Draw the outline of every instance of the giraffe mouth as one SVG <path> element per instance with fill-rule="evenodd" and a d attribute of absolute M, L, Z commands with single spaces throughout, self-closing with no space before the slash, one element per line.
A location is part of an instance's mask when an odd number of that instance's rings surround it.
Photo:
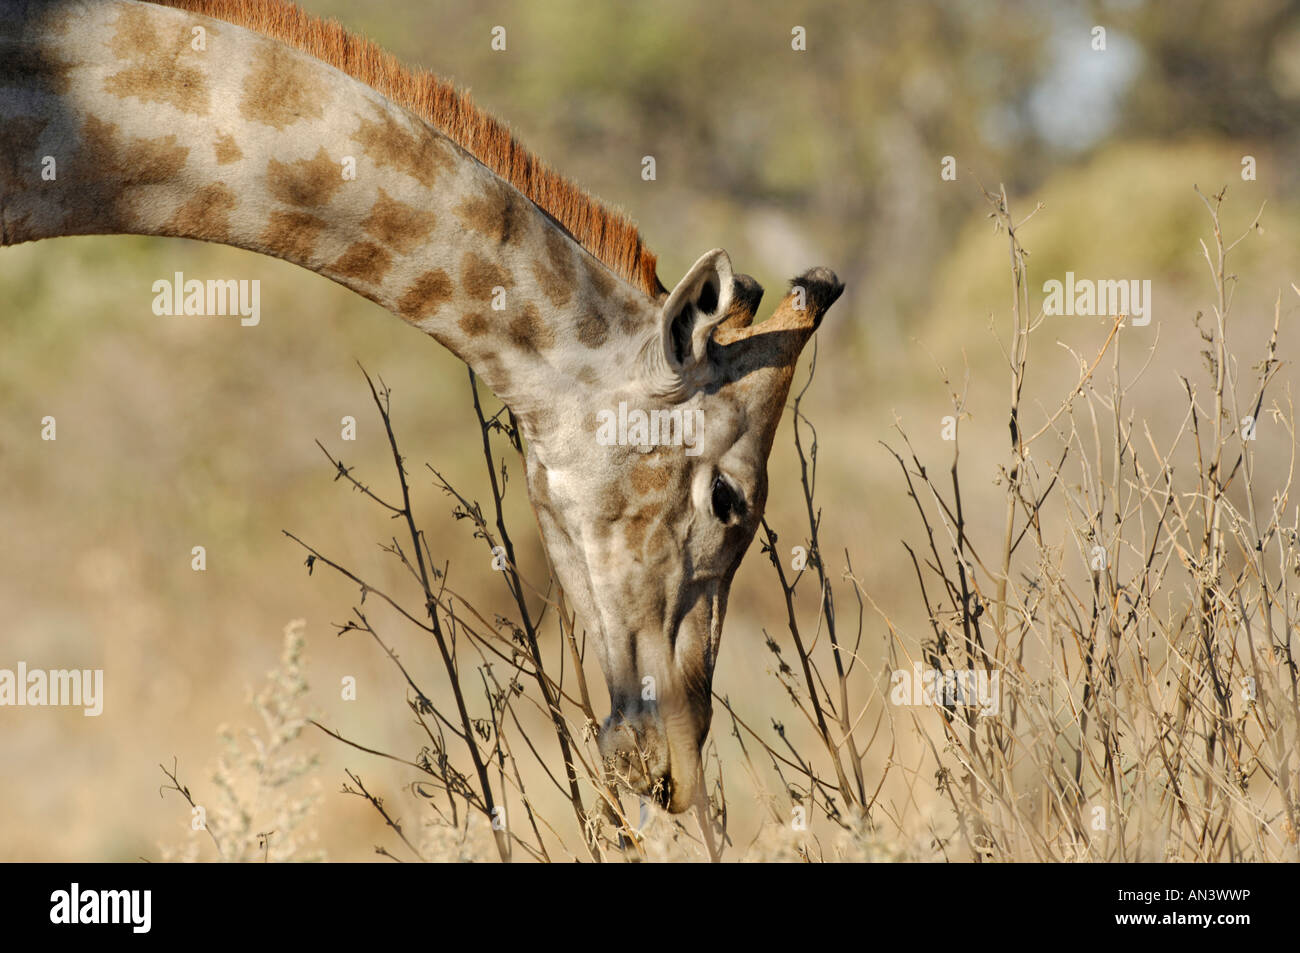
<path fill-rule="evenodd" d="M 674 813 L 680 813 L 693 806 L 700 762 L 699 733 L 681 717 L 664 719 L 655 706 L 634 709 L 620 708 L 606 720 L 599 733 L 598 743 L 607 780 Z M 707 734 L 708 720 L 704 730 Z"/>

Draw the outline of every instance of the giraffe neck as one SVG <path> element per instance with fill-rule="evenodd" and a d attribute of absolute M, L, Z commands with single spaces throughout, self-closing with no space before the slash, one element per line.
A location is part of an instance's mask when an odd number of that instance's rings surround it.
<path fill-rule="evenodd" d="M 529 200 L 426 122 L 351 77 L 299 51 L 237 26 L 180 10 L 127 0 L 99 2 L 0 0 L 0 245 L 66 235 L 125 233 L 183 237 L 225 243 L 287 260 L 337 281 L 426 331 L 476 370 L 495 392 L 524 416 L 566 380 L 589 378 L 597 361 L 622 366 L 634 359 L 652 322 L 652 301 L 605 268 Z"/>

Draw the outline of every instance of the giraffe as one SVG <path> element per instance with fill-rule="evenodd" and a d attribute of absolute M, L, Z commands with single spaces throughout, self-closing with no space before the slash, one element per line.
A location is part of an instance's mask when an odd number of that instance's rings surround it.
<path fill-rule="evenodd" d="M 279 0 L 0 0 L 0 245 L 81 234 L 147 234 L 224 243 L 294 262 L 376 302 L 455 353 L 514 411 L 524 439 L 526 483 L 551 568 L 595 647 L 611 698 L 597 741 L 606 768 L 675 813 L 691 808 L 701 793 L 701 752 L 712 718 L 711 688 L 731 582 L 757 528 L 767 497 L 767 461 L 799 353 L 843 288 L 831 270 L 816 267 L 799 276 L 769 319 L 753 323 L 763 290 L 718 248 L 703 254 L 671 290 L 659 282 L 656 261 L 633 226 L 545 166 L 447 82 L 403 66 L 372 44 Z M 620 413 L 620 440 L 601 439 L 602 425 Z M 686 447 L 680 420 L 702 421 Z M 638 424 L 648 416 L 665 425 L 661 436 Z"/>

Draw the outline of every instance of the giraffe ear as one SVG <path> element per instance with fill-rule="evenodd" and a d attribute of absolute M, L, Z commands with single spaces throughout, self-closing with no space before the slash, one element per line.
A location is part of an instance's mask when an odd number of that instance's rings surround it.
<path fill-rule="evenodd" d="M 708 340 L 714 328 L 728 316 L 734 291 L 732 266 L 728 255 L 723 249 L 714 249 L 701 257 L 675 287 L 663 305 L 660 318 L 662 342 L 668 367 L 679 377 L 701 364 L 706 358 Z"/>

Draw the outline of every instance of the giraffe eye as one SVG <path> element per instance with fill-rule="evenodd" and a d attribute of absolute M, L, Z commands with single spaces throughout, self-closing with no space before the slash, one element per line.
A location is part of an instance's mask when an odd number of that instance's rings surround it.
<path fill-rule="evenodd" d="M 722 476 L 718 474 L 714 481 L 711 493 L 711 499 L 713 511 L 718 520 L 724 523 L 729 522 L 732 515 L 740 509 L 740 502 L 735 492 Z"/>

